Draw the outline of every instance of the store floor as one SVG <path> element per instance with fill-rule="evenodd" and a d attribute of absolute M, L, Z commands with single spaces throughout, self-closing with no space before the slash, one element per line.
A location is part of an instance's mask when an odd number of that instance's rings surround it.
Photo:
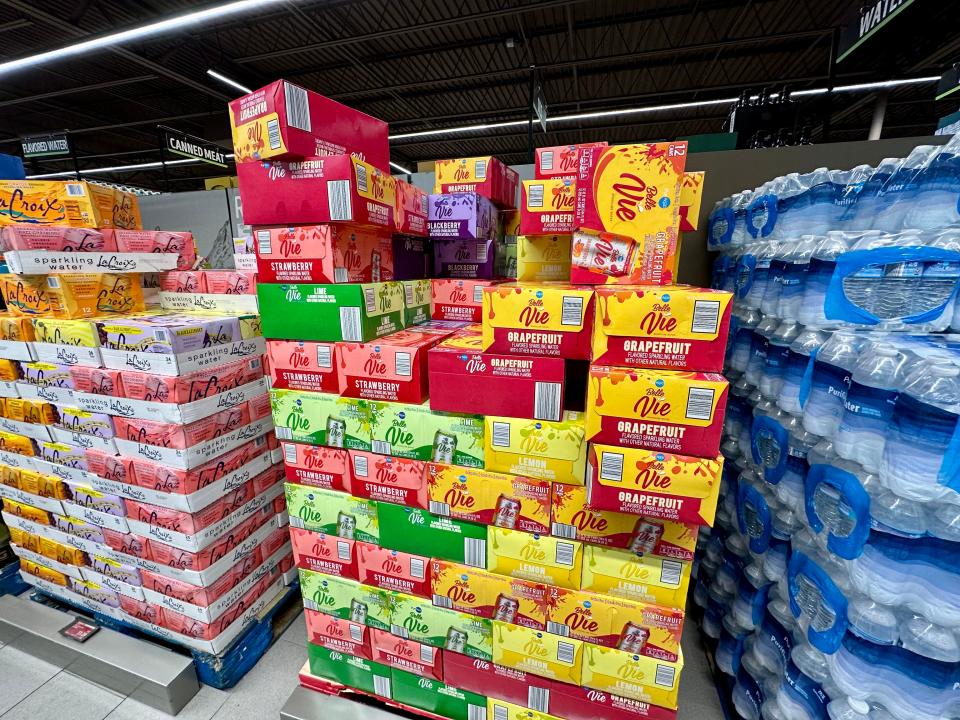
<path fill-rule="evenodd" d="M 170 716 L 75 676 L 56 665 L 31 656 L 18 646 L 18 639 L 0 646 L 0 720 L 161 720 Z M 223 691 L 204 686 L 177 717 L 183 720 L 274 720 L 297 683 L 297 674 L 306 659 L 304 618 L 301 613 L 259 663 L 232 689 Z M 685 668 L 681 683 L 679 720 L 722 720 L 723 716 L 706 658 L 699 644 L 698 632 L 691 622 L 684 635 Z M 329 698 L 330 711 L 315 720 L 390 720 L 398 715 L 341 699 Z"/>

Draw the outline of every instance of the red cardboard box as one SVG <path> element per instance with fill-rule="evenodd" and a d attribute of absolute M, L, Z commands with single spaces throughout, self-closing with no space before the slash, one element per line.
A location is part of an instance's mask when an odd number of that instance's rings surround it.
<path fill-rule="evenodd" d="M 394 222 L 394 232 L 402 235 L 427 236 L 428 194 L 418 187 L 399 178 L 394 178 L 396 186 Z"/>
<path fill-rule="evenodd" d="M 367 343 L 337 342 L 337 352 L 339 363 L 339 392 L 341 396 L 363 399 L 421 404 L 428 396 L 427 353 L 441 338 L 431 333 L 421 333 L 414 330 L 400 331 Z"/>
<path fill-rule="evenodd" d="M 576 181 L 567 177 L 535 180 L 523 180 L 521 187 L 520 219 L 519 234 L 524 236 L 532 235 L 571 234 L 574 229 L 574 213 L 576 198 Z"/>
<path fill-rule="evenodd" d="M 535 178 L 539 179 L 554 178 L 567 178 L 576 179 L 579 173 L 579 166 L 582 150 L 589 148 L 602 148 L 607 147 L 607 142 L 599 142 L 575 145 L 557 146 L 537 148 L 535 152 Z"/>
<path fill-rule="evenodd" d="M 677 720 L 677 711 L 635 700 L 621 697 L 590 688 L 552 681 L 549 703 L 549 714 L 569 720 Z"/>
<path fill-rule="evenodd" d="M 354 540 L 311 531 L 290 526 L 290 534 L 295 562 L 299 568 L 334 576 L 356 580 L 359 578 L 355 544 Z"/>
<path fill-rule="evenodd" d="M 283 452 L 285 476 L 288 481 L 297 484 L 342 491 L 348 491 L 350 483 L 350 464 L 347 450 L 324 446 L 317 446 L 283 441 L 281 445 Z"/>
<path fill-rule="evenodd" d="M 394 635 L 382 630 L 371 628 L 371 645 L 373 653 L 373 661 L 423 677 L 431 678 L 443 681 L 443 664 L 442 660 L 445 655 L 440 649 Z"/>
<path fill-rule="evenodd" d="M 436 160 L 434 194 L 449 193 L 474 192 L 488 198 L 500 208 L 511 209 L 515 207 L 519 180 L 517 172 L 493 156 L 442 160 Z"/>
<path fill-rule="evenodd" d="M 228 106 L 233 137 L 236 164 L 266 159 L 291 160 L 314 156 L 353 155 L 378 167 L 389 167 L 388 127 L 386 123 L 318 94 L 283 80 L 279 80 L 230 102 Z"/>
<path fill-rule="evenodd" d="M 430 558 L 380 547 L 366 542 L 358 542 L 356 546 L 359 580 L 365 585 L 427 598 L 431 597 L 431 567 Z"/>
<path fill-rule="evenodd" d="M 371 628 L 347 620 L 324 614 L 305 608 L 304 614 L 307 630 L 307 640 L 311 643 L 346 654 L 371 660 L 372 656 L 370 635 Z"/>
<path fill-rule="evenodd" d="M 349 450 L 351 473 L 350 485 L 348 490 L 352 496 L 425 509 L 429 509 L 429 499 L 426 472 L 426 462 L 419 460 L 379 455 L 367 451 Z"/>
<path fill-rule="evenodd" d="M 304 341 L 267 340 L 268 365 L 273 389 L 291 389 L 331 393 L 339 393 L 339 380 L 336 344 Z"/>
<path fill-rule="evenodd" d="M 532 674 L 503 667 L 486 660 L 472 658 L 456 653 L 444 653 L 443 662 L 445 681 L 448 685 L 544 712 L 548 704 L 553 681 Z"/>
<path fill-rule="evenodd" d="M 259 281 L 274 283 L 364 283 L 393 280 L 393 252 L 391 234 L 383 231 L 343 225 L 322 224 L 295 227 L 275 228 L 257 228 L 254 233 Z"/>
<path fill-rule="evenodd" d="M 432 410 L 560 421 L 562 412 L 565 375 L 565 364 L 563 358 L 530 356 L 517 356 L 482 352 L 482 335 L 474 329 L 466 328 L 438 344 L 429 351 L 429 384 Z"/>
<path fill-rule="evenodd" d="M 236 165 L 245 223 L 253 225 L 309 225 L 342 222 L 392 230 L 394 221 L 395 185 L 390 175 L 374 166 L 347 155 L 312 157 L 300 161 L 242 162 Z"/>
<path fill-rule="evenodd" d="M 473 323 L 481 322 L 481 310 L 484 288 L 496 285 L 496 281 L 469 279 L 432 279 L 431 317 L 435 320 L 442 320 L 465 321 Z"/>

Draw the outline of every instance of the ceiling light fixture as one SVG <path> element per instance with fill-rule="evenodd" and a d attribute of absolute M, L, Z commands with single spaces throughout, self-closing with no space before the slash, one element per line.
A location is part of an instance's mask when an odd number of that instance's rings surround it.
<path fill-rule="evenodd" d="M 398 164 L 391 161 L 388 163 L 393 167 L 402 172 L 409 175 L 414 173 L 410 170 Z"/>
<path fill-rule="evenodd" d="M 89 52 L 94 50 L 124 43 L 150 36 L 172 31 L 182 31 L 187 27 L 204 23 L 216 19 L 239 14 L 273 4 L 278 4 L 281 0 L 240 0 L 202 10 L 182 14 L 156 22 L 65 46 L 57 49 L 5 62 L 0 64 L 0 74 L 5 74 L 17 70 Z"/>
<path fill-rule="evenodd" d="M 253 93 L 252 89 L 212 69 L 207 69 L 206 74 L 229 86 L 230 86 L 247 94 Z"/>
<path fill-rule="evenodd" d="M 164 165 L 171 166 L 201 162 L 201 160 L 191 158 L 163 162 L 159 161 L 127 165 L 87 169 L 80 169 L 79 175 L 89 175 L 114 172 L 124 172 L 145 169 L 162 167 Z M 33 175 L 28 175 L 26 179 L 45 179 L 63 177 L 70 177 L 76 175 L 74 171 L 59 172 Z"/>

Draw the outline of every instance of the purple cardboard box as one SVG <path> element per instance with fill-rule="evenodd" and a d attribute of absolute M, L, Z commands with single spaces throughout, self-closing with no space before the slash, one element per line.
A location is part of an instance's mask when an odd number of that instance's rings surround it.
<path fill-rule="evenodd" d="M 424 279 L 432 277 L 434 262 L 432 238 L 394 234 L 393 239 L 394 281 Z"/>
<path fill-rule="evenodd" d="M 491 239 L 469 240 L 436 238 L 434 241 L 435 277 L 444 278 L 475 279 L 493 279 L 495 275 L 495 241 Z"/>
<path fill-rule="evenodd" d="M 428 222 L 428 235 L 433 238 L 492 239 L 496 236 L 498 224 L 497 211 L 489 199 L 475 193 L 449 193 L 429 195 Z"/>

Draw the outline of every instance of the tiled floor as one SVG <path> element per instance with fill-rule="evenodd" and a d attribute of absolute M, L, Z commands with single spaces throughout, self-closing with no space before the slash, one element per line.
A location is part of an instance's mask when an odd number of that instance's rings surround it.
<path fill-rule="evenodd" d="M 109 720 L 163 720 L 169 716 L 66 672 L 51 659 L 41 660 L 26 652 L 18 637 L 4 646 L 0 639 L 0 720 Z M 288 697 L 297 684 L 297 673 L 306 659 L 304 619 L 302 613 L 270 649 L 265 657 L 232 689 L 223 691 L 204 686 L 177 717 L 186 720 L 275 720 Z M 708 666 L 691 622 L 684 638 L 685 667 L 681 684 L 679 720 L 722 720 L 722 714 Z M 348 717 L 366 720 L 395 720 L 398 715 L 337 699 L 329 699 L 330 711 L 315 720 L 344 720 Z"/>

